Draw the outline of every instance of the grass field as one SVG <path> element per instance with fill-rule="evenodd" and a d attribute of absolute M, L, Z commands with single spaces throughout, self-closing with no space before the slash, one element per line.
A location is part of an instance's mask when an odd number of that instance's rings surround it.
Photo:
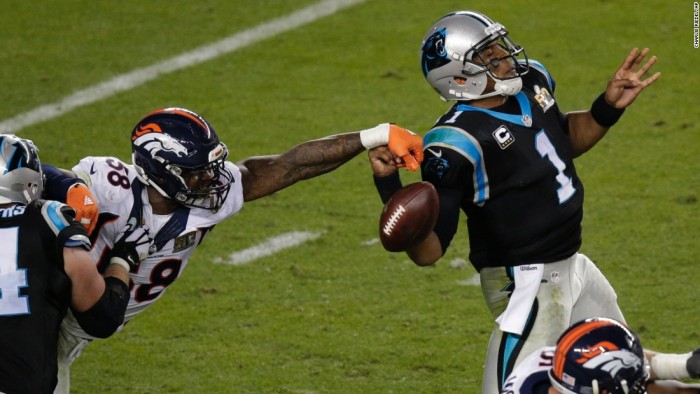
<path fill-rule="evenodd" d="M 649 47 L 657 56 L 662 78 L 645 92 L 597 147 L 576 161 L 587 191 L 583 252 L 596 261 L 617 290 L 621 307 L 647 347 L 670 352 L 685 352 L 700 345 L 696 263 L 699 255 L 700 127 L 696 98 L 700 87 L 697 66 L 700 50 L 693 47 L 693 1 L 533 1 L 367 0 L 326 17 L 192 67 L 161 76 L 142 85 L 19 130 L 19 134 L 38 143 L 43 161 L 68 168 L 87 155 L 114 155 L 127 160 L 130 154 L 128 134 L 137 120 L 155 107 L 183 106 L 205 115 L 229 147 L 234 161 L 251 155 L 280 153 L 298 142 L 393 121 L 422 134 L 447 107 L 424 81 L 418 66 L 418 49 L 424 33 L 443 14 L 466 7 L 484 12 L 506 25 L 531 58 L 544 62 L 557 81 L 557 97 L 562 110 L 587 109 L 632 47 Z M 120 335 L 91 344 L 73 366 L 74 393 L 479 393 L 485 348 L 492 325 L 478 286 L 468 284 L 476 271 L 461 263 L 469 251 L 464 228 L 442 261 L 432 268 L 416 268 L 404 255 L 387 253 L 375 242 L 380 205 L 365 154 L 334 172 L 247 205 L 239 215 L 219 225 L 195 254 L 184 274 L 161 301 L 131 322 Z M 104 1 L 4 1 L 0 39 L 0 119 L 9 119 L 99 83 L 221 39 L 312 4 L 316 0 Z M 240 266 L 217 264 L 213 261 L 292 230 L 322 233 L 316 240 Z M 404 184 L 418 179 L 416 174 L 403 174 Z"/>

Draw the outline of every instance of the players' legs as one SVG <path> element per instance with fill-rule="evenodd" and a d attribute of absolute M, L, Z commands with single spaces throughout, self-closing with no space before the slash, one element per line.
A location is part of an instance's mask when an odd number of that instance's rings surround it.
<path fill-rule="evenodd" d="M 529 312 L 530 316 L 522 335 L 502 332 L 496 323 L 489 344 L 482 388 L 482 393 L 493 394 L 499 393 L 499 381 L 503 381 L 517 364 L 530 354 L 543 346 L 554 346 L 561 333 L 569 326 L 573 309 L 584 283 L 585 277 L 579 279 L 575 272 L 576 262 L 580 256 L 575 255 L 567 259 L 544 265 L 543 279 L 538 290 L 536 300 Z M 506 308 L 512 280 L 507 276 L 507 268 L 486 268 L 481 271 L 481 284 L 485 299 L 495 320 Z"/>
<path fill-rule="evenodd" d="M 65 324 L 62 324 L 59 332 L 58 351 L 58 382 L 53 394 L 68 394 L 70 391 L 70 366 L 75 359 L 79 356 L 84 348 L 90 341 L 86 339 L 78 337 L 70 333 L 66 328 Z"/>
<path fill-rule="evenodd" d="M 617 303 L 617 297 L 616 293 L 611 285 L 595 264 L 587 257 L 587 256 L 578 253 L 573 264 L 573 269 L 574 273 L 571 285 L 573 291 L 578 293 L 573 295 L 575 300 L 569 324 L 573 324 L 586 318 L 595 317 L 608 317 L 625 323 L 623 315 Z"/>

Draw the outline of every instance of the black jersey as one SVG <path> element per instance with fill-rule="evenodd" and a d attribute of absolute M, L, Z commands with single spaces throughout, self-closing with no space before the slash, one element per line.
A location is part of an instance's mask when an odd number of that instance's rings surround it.
<path fill-rule="evenodd" d="M 425 159 L 422 165 L 422 179 L 432 182 L 440 193 L 441 212 L 436 231 L 445 250 L 456 232 L 460 207 L 466 214 L 470 245 L 470 260 L 477 270 L 481 268 L 552 262 L 572 255 L 580 248 L 583 195 L 583 187 L 576 173 L 573 162 L 573 152 L 564 115 L 560 111 L 554 97 L 554 82 L 541 64 L 531 60 L 531 71 L 523 77 L 523 89 L 501 106 L 488 110 L 471 106 L 466 102 L 458 102 L 442 117 L 424 138 Z"/>
<path fill-rule="evenodd" d="M 17 393 L 52 393 L 57 381 L 57 346 L 59 327 L 70 303 L 71 291 L 71 282 L 64 270 L 63 247 L 86 247 L 89 251 L 89 243 L 85 229 L 72 218 L 72 210 L 67 206 L 57 202 L 40 201 L 27 206 L 16 205 L 0 210 L 0 392 Z"/>

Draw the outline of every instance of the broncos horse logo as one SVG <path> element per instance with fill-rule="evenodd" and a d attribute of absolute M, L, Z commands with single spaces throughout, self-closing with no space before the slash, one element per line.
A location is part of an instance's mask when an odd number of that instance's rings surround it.
<path fill-rule="evenodd" d="M 601 370 L 607 372 L 610 376 L 615 377 L 622 371 L 628 370 L 635 371 L 642 368 L 642 360 L 635 354 L 627 350 L 613 350 L 600 353 L 583 364 L 584 368 L 595 370 Z"/>
<path fill-rule="evenodd" d="M 447 52 L 445 48 L 446 28 L 438 30 L 429 37 L 425 42 L 422 49 L 421 67 L 425 77 L 432 70 L 443 66 L 451 61 L 447 56 Z"/>
<path fill-rule="evenodd" d="M 174 153 L 179 157 L 184 157 L 188 155 L 188 151 L 186 147 L 182 145 L 179 141 L 175 139 L 171 136 L 166 134 L 154 132 L 150 132 L 137 137 L 134 141 L 134 145 L 141 147 L 149 152 L 152 157 L 156 157 L 159 152 L 170 152 Z"/>

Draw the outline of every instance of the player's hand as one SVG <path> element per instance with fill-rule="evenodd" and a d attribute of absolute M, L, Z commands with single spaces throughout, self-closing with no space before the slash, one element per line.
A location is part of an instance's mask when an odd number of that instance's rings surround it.
<path fill-rule="evenodd" d="M 647 73 L 657 60 L 656 55 L 649 58 L 643 66 L 639 67 L 643 60 L 648 54 L 650 50 L 644 47 L 640 52 L 638 48 L 634 48 L 629 54 L 625 60 L 608 83 L 605 94 L 605 99 L 607 103 L 619 109 L 623 109 L 630 105 L 645 88 L 653 83 L 660 77 L 661 73 L 657 72 L 646 78 Z"/>
<path fill-rule="evenodd" d="M 89 235 L 92 233 L 98 221 L 99 207 L 95 199 L 86 185 L 81 183 L 76 183 L 69 188 L 66 197 L 66 203 L 76 211 L 76 220 L 85 227 Z"/>
<path fill-rule="evenodd" d="M 149 229 L 147 225 L 137 226 L 133 217 L 122 230 L 118 236 L 110 255 L 110 259 L 117 258 L 125 261 L 130 266 L 130 272 L 136 272 L 140 264 L 141 260 L 148 256 L 148 251 L 152 241 L 149 234 Z"/>
<path fill-rule="evenodd" d="M 393 154 L 398 158 L 397 167 L 405 167 L 409 170 L 413 171 L 417 171 L 423 159 L 423 141 L 421 137 L 410 131 L 393 124 L 390 125 L 388 147 Z"/>
<path fill-rule="evenodd" d="M 397 159 L 392 153 L 387 146 L 381 146 L 369 150 L 368 153 L 370 163 L 374 176 L 379 177 L 384 177 L 392 174 L 397 171 L 398 167 Z"/>

